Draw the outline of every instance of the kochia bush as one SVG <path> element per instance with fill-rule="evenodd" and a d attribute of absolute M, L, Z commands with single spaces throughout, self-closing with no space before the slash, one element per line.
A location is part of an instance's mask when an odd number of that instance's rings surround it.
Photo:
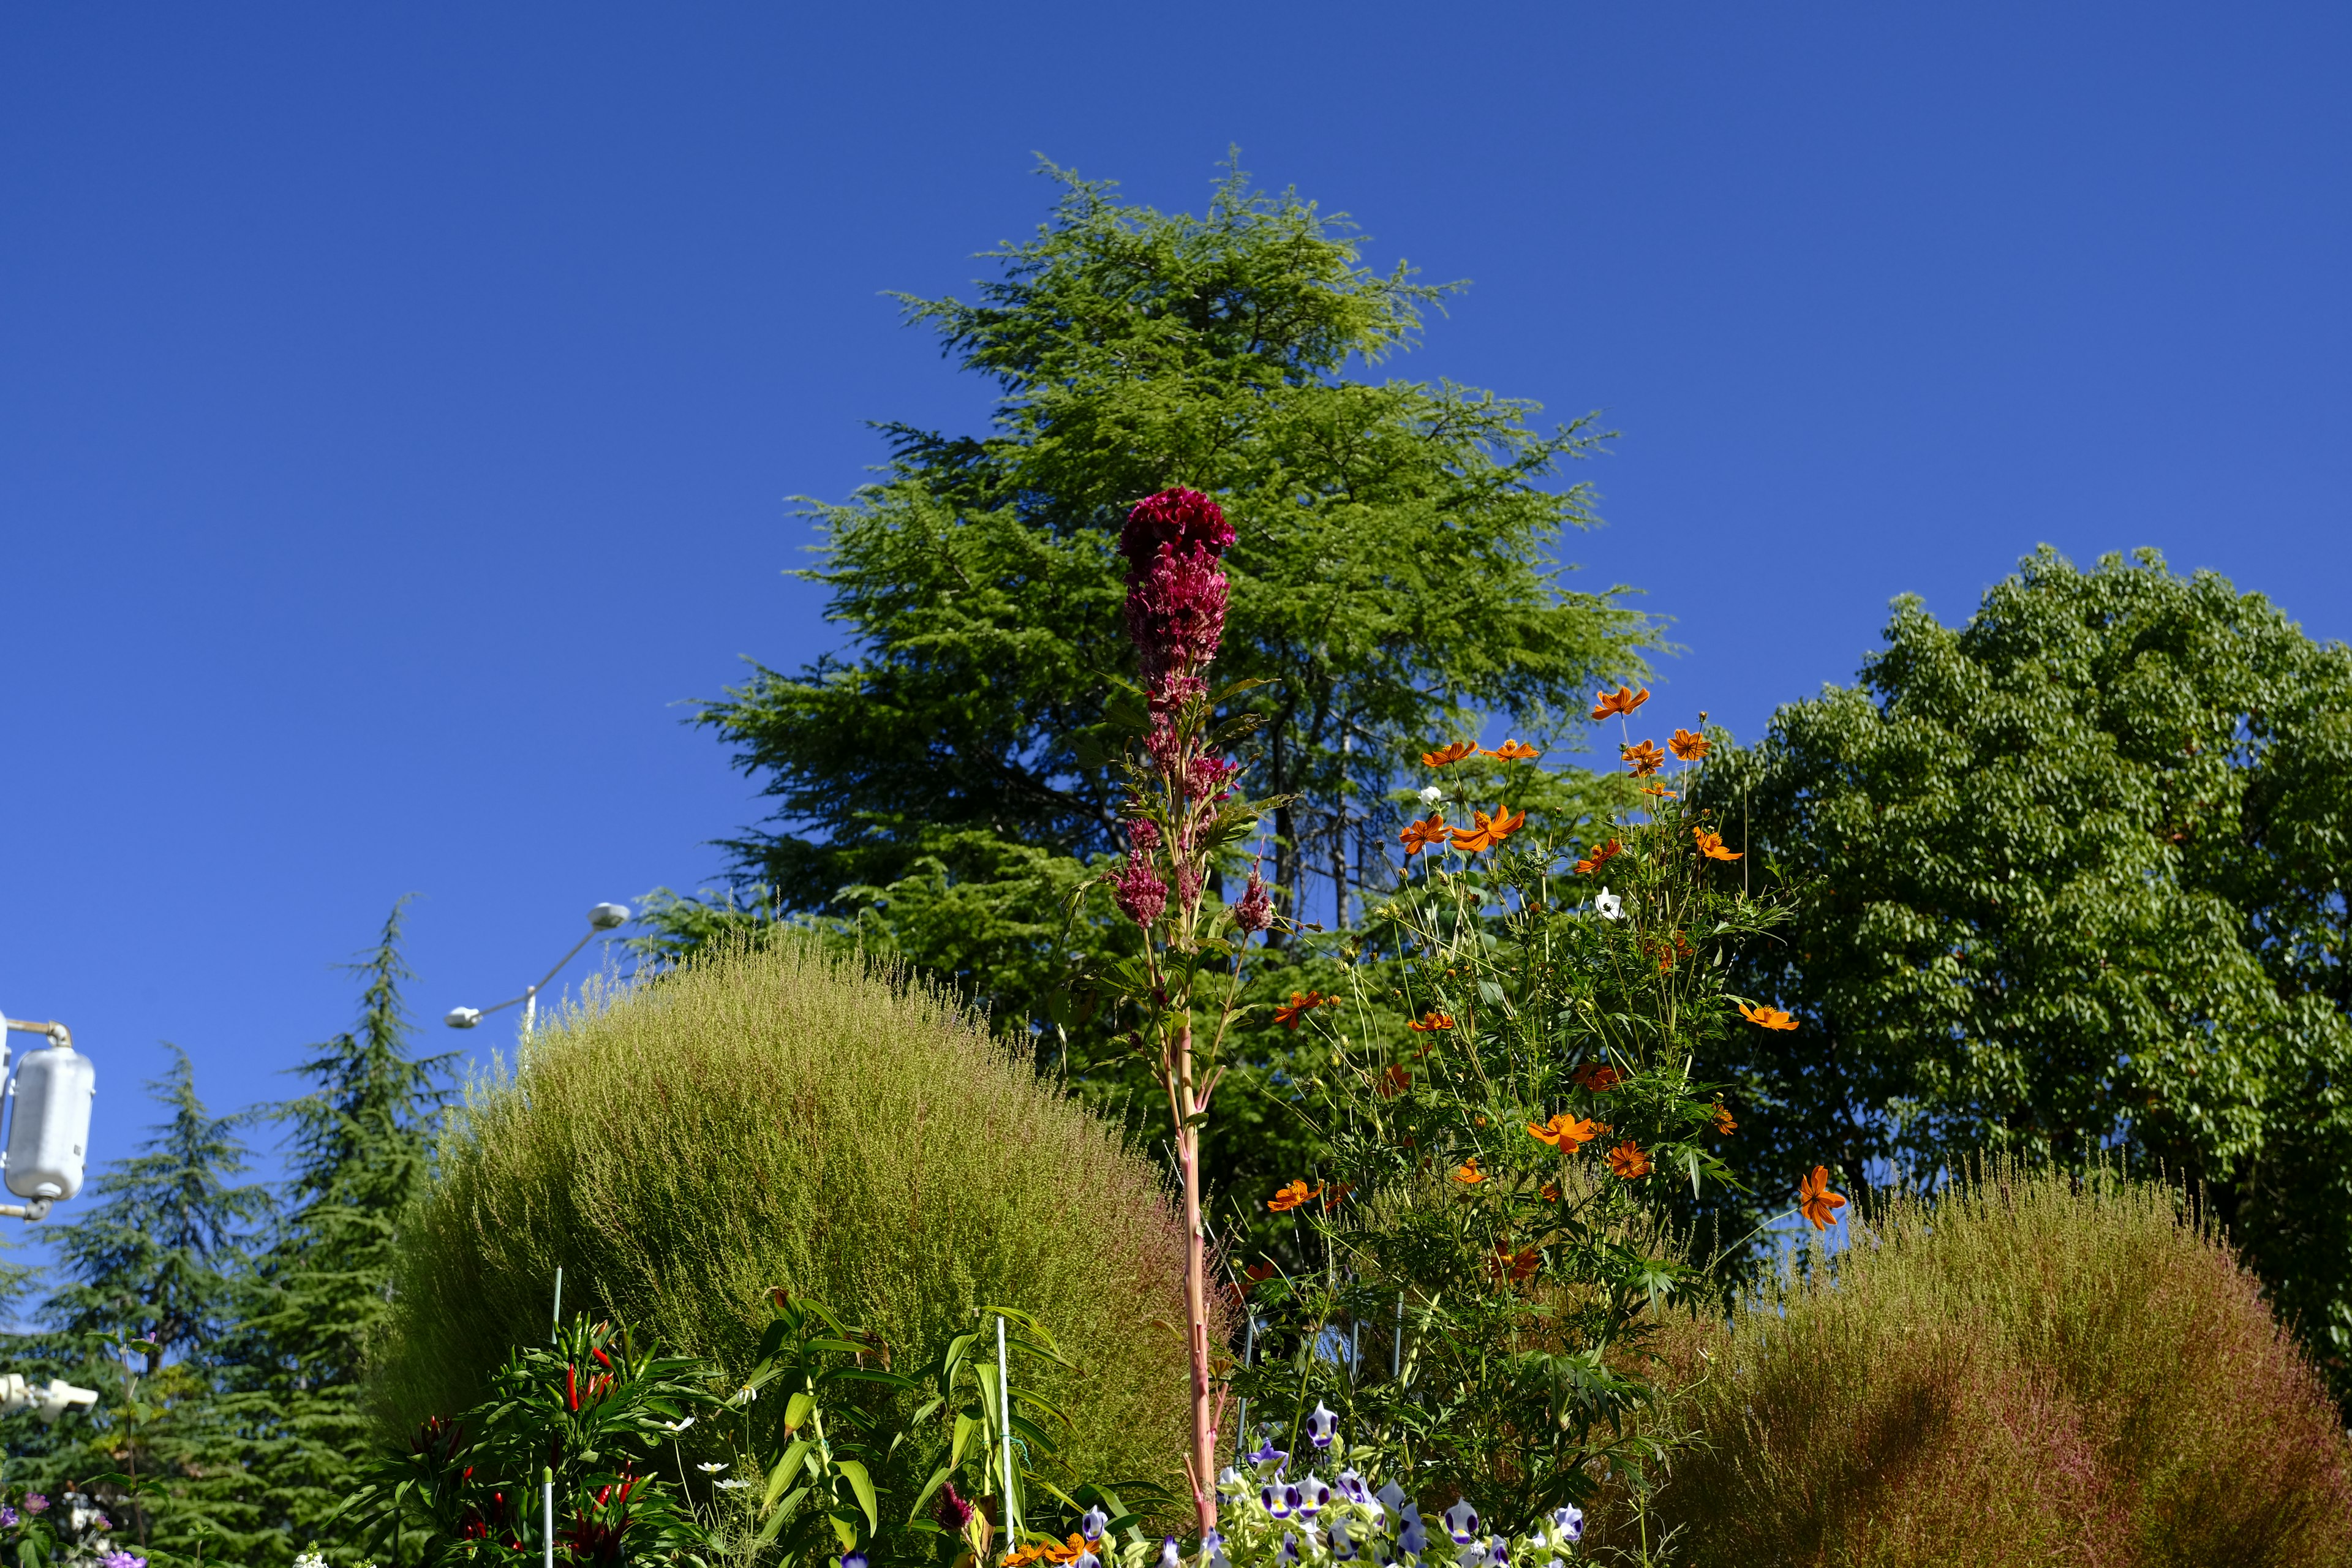
<path fill-rule="evenodd" d="M 1078 1369 L 1043 1392 L 1074 1419 L 1060 1456 L 1075 1477 L 1180 1484 L 1187 1426 L 1182 1233 L 1147 1161 L 939 992 L 785 939 L 693 959 L 655 982 L 607 992 L 535 1036 L 515 1069 L 476 1085 L 442 1142 L 434 1186 L 404 1227 L 393 1323 L 375 1357 L 379 1405 L 403 1435 L 425 1416 L 465 1410 L 513 1345 L 545 1340 L 555 1268 L 563 1268 L 565 1306 L 640 1324 L 679 1353 L 709 1357 L 739 1379 L 751 1366 L 774 1287 L 826 1300 L 910 1355 L 963 1326 L 982 1302 L 1026 1310 L 1048 1327 Z"/>
<path fill-rule="evenodd" d="M 1696 1386 L 1681 1412 L 1697 1430 L 1654 1502 L 1677 1532 L 1675 1557 L 1697 1568 L 1755 1563 L 1922 1567 L 2023 1563 L 2124 1568 L 2158 1564 L 2304 1565 L 2352 1562 L 2352 1491 L 2345 1437 L 2319 1379 L 2229 1250 L 2181 1213 L 2176 1191 L 2096 1176 L 2086 1183 L 2000 1164 L 1930 1201 L 1906 1195 L 1864 1202 L 1846 1247 L 1833 1256 L 1817 1247 L 1736 1313 L 1727 1329 L 1695 1324 L 1678 1348 Z"/>

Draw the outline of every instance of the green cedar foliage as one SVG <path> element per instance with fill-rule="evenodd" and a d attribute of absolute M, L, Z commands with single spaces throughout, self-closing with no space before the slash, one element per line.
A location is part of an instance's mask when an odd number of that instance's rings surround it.
<path fill-rule="evenodd" d="M 740 871 L 761 883 L 760 915 L 711 900 L 652 900 L 653 948 L 674 951 L 776 913 L 817 917 L 868 952 L 885 951 L 956 982 L 1005 1023 L 1042 1017 L 1067 978 L 1133 944 L 1101 890 L 1077 890 L 1116 843 L 1119 802 L 1105 704 L 1132 673 L 1116 538 L 1133 501 L 1177 482 L 1212 493 L 1238 530 L 1220 671 L 1265 683 L 1240 700 L 1265 721 L 1242 783 L 1252 796 L 1285 797 L 1265 851 L 1280 909 L 1294 918 L 1344 921 L 1391 887 L 1398 781 L 1423 748 L 1500 715 L 1540 746 L 1562 743 L 1599 676 L 1636 674 L 1655 634 L 1618 595 L 1563 589 L 1562 536 L 1595 522 L 1591 489 L 1558 479 L 1604 439 L 1587 420 L 1540 429 L 1536 405 L 1442 381 L 1372 380 L 1363 373 L 1416 341 L 1423 314 L 1453 289 L 1366 268 L 1353 226 L 1297 196 L 1255 191 L 1237 169 L 1218 183 L 1205 215 L 1167 214 L 1118 201 L 1115 187 L 1049 167 L 1061 196 L 1034 238 L 987 253 L 1000 270 L 971 300 L 906 299 L 908 319 L 939 331 L 945 353 L 1001 389 L 992 429 L 966 437 L 885 424 L 892 460 L 846 503 L 811 506 L 824 531 L 819 582 L 849 646 L 794 673 L 765 668 L 700 712 L 776 805 L 770 829 L 731 843 Z M 1045 1032 L 1041 1058 L 1073 1069 L 1096 1097 L 1150 1105 L 1150 1093 L 1099 1031 L 1066 1017 Z M 1276 1080 L 1288 1070 L 1287 1035 L 1259 1028 L 1256 1070 Z M 1564 785 L 1537 808 L 1572 821 L 1595 805 Z M 1328 960 L 1269 980 L 1276 996 L 1329 977 Z M 1294 1173 L 1305 1151 L 1283 1146 L 1266 1171 Z"/>
<path fill-rule="evenodd" d="M 45 1306 L 48 1331 L 19 1341 L 10 1366 L 30 1376 L 59 1373 L 101 1392 L 94 1412 L 68 1414 L 55 1428 L 42 1428 L 28 1414 L 9 1417 L 7 1431 L 16 1475 L 55 1496 L 76 1487 L 106 1506 L 121 1537 L 134 1539 L 141 1549 L 191 1556 L 206 1542 L 208 1557 L 250 1539 L 257 1521 L 236 1433 L 218 1407 L 220 1347 L 232 1333 L 243 1297 L 249 1237 L 271 1209 L 266 1187 L 231 1183 L 247 1166 L 238 1115 L 214 1118 L 197 1097 L 190 1062 L 175 1047 L 173 1066 L 148 1089 L 171 1113 L 138 1153 L 102 1171 L 91 1186 L 100 1206 L 54 1233 L 57 1258 L 71 1279 Z"/>
<path fill-rule="evenodd" d="M 2352 650 L 2312 640 L 2269 603 L 2208 572 L 2178 577 L 2150 551 L 2081 572 L 2046 548 L 1989 593 L 1966 626 L 1947 628 L 1906 597 L 1855 685 L 1780 709 L 1763 744 L 1712 766 L 1698 796 L 1798 898 L 1800 914 L 1787 942 L 1750 948 L 1738 985 L 1798 1015 L 1797 1032 L 1741 1031 L 1710 1076 L 1739 1081 L 1745 1172 L 1770 1206 L 1824 1151 L 1850 1180 L 1887 1166 L 1925 1178 L 1981 1147 L 2086 1167 L 2108 1149 L 2207 1188 L 2212 1207 L 2344 1392 L 2352 1389 L 2352 989 L 2346 893 L 2352 865 Z"/>
<path fill-rule="evenodd" d="M 358 1552 L 358 1525 L 334 1519 L 352 1486 L 352 1466 L 373 1450 L 380 1432 L 362 1383 L 366 1347 L 389 1309 L 394 1223 L 423 1184 L 450 1058 L 415 1058 L 409 1050 L 412 1024 L 402 1003 L 402 984 L 414 978 L 399 953 L 404 900 L 394 907 L 373 948 L 350 968 L 362 981 L 360 1015 L 354 1027 L 319 1046 L 295 1069 L 313 1085 L 310 1092 L 277 1108 L 290 1134 L 285 1215 L 256 1263 L 240 1332 L 232 1348 L 236 1390 L 226 1402 L 251 1436 L 248 1468 L 258 1482 L 255 1500 L 270 1536 L 255 1561 L 284 1562 L 313 1546 Z"/>

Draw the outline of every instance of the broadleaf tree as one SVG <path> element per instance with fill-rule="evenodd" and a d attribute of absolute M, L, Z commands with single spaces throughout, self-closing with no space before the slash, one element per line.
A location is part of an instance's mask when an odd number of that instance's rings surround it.
<path fill-rule="evenodd" d="M 2116 1155 L 2197 1185 L 2337 1382 L 2352 1393 L 2352 649 L 2308 637 L 2273 605 L 2210 572 L 2175 575 L 2152 551 L 2080 570 L 2045 547 L 1990 591 L 1966 625 L 1947 627 L 1906 597 L 1856 685 L 1780 708 L 1758 746 L 1719 755 L 1699 800 L 1797 898 L 1799 916 L 1786 941 L 1749 951 L 1740 985 L 1798 1016 L 1796 1031 L 1742 1030 L 1730 1058 L 1707 1070 L 1744 1086 L 1741 1146 L 1756 1192 L 1769 1203 L 1790 1191 L 1818 1149 L 1835 1150 L 1847 1173 L 1931 1180 L 1981 1149 L 2081 1164 Z"/>
<path fill-rule="evenodd" d="M 1362 239 L 1345 218 L 1227 171 L 1202 215 L 1160 213 L 1049 164 L 1060 197 L 1033 238 L 986 253 L 998 270 L 970 300 L 903 298 L 909 321 L 938 332 L 944 353 L 999 389 L 990 428 L 964 436 L 886 423 L 888 464 L 848 501 L 809 505 L 822 533 L 821 563 L 802 574 L 825 586 L 845 647 L 794 672 L 764 668 L 698 713 L 775 805 L 769 825 L 726 846 L 758 894 L 739 910 L 721 900 L 655 900 L 656 950 L 763 917 L 812 919 L 961 984 L 1009 1025 L 1045 1018 L 1077 953 L 1103 953 L 1126 938 L 1089 871 L 1116 847 L 1119 791 L 1108 763 L 1119 740 L 1107 712 L 1127 670 L 1118 530 L 1136 500 L 1178 484 L 1210 492 L 1239 528 L 1221 668 L 1262 683 L 1234 702 L 1264 717 L 1244 787 L 1281 802 L 1262 853 L 1281 909 L 1297 921 L 1344 925 L 1393 882 L 1394 805 L 1408 765 L 1433 741 L 1475 733 L 1491 719 L 1545 748 L 1570 743 L 1593 680 L 1638 673 L 1655 630 L 1621 595 L 1565 587 L 1564 537 L 1596 521 L 1591 490 L 1561 476 L 1604 441 L 1589 419 L 1544 429 L 1534 404 L 1444 381 L 1372 380 L 1367 373 L 1416 342 L 1426 313 L 1454 290 L 1364 265 Z M 1057 1018 L 1042 1043 L 1092 1091 L 1113 1098 L 1140 1086 L 1081 1020 Z M 1563 784 L 1536 808 L 1575 817 L 1599 803 Z M 1287 1039 L 1264 1033 L 1259 1068 L 1279 1088 Z M 1302 985 L 1328 964 L 1293 945 Z"/>

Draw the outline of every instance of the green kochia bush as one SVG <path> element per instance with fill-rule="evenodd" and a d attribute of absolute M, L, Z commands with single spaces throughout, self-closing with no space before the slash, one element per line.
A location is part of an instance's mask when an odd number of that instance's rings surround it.
<path fill-rule="evenodd" d="M 824 1300 L 912 1359 L 988 1302 L 1023 1309 L 1045 1323 L 1076 1367 L 1041 1391 L 1072 1417 L 1061 1458 L 1073 1478 L 1180 1485 L 1188 1424 L 1181 1230 L 1148 1162 L 941 993 L 790 940 L 696 957 L 657 980 L 598 994 L 534 1037 L 515 1070 L 476 1084 L 444 1139 L 431 1191 L 404 1224 L 393 1319 L 373 1359 L 380 1407 L 397 1429 L 471 1405 L 513 1345 L 545 1338 L 555 1268 L 562 1267 L 566 1306 L 615 1315 L 740 1377 L 751 1364 L 774 1288 Z"/>
<path fill-rule="evenodd" d="M 2228 1248 L 2183 1214 L 2176 1191 L 2099 1175 L 2086 1184 L 1999 1165 L 1928 1200 L 1905 1194 L 1871 1201 L 1834 1258 L 1815 1246 L 1723 1328 L 1697 1323 L 1681 1349 L 1698 1384 L 1685 1412 L 1698 1434 L 1657 1499 L 1690 1563 L 1927 1567 L 2025 1563 L 2114 1568 L 2331 1564 L 2352 1561 L 2352 1497 L 2346 1441 L 2322 1384 Z"/>

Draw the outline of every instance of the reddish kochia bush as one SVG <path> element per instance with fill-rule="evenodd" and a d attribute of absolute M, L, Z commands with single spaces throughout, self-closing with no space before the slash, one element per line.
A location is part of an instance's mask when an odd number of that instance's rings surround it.
<path fill-rule="evenodd" d="M 1849 1247 L 1833 1257 L 1816 1245 L 1725 1327 L 1686 1320 L 1669 1355 L 1696 1385 L 1679 1412 L 1695 1439 L 1658 1493 L 1650 1530 L 1675 1529 L 1675 1559 L 1697 1565 L 2063 1564 L 2090 1568 L 2225 1564 L 2234 1568 L 2352 1563 L 2352 1496 L 2346 1439 L 2319 1379 L 2263 1300 L 2257 1282 L 2158 1185 L 2101 1177 L 2085 1184 L 1999 1165 L 1931 1200 L 1882 1194 L 1866 1202 Z M 1634 1528 L 1621 1499 L 1606 1534 L 1626 1542 Z"/>

